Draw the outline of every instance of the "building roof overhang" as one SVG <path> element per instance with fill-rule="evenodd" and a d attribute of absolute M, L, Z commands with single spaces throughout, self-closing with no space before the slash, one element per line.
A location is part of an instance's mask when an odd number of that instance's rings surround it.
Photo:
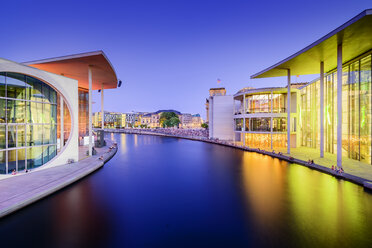
<path fill-rule="evenodd" d="M 117 88 L 118 80 L 114 68 L 103 51 L 96 51 L 71 55 L 39 60 L 26 62 L 22 64 L 34 67 L 38 69 L 61 75 L 78 80 L 78 87 L 87 89 L 89 88 L 88 73 L 88 67 L 90 66 L 92 70 L 92 89 L 94 90 L 101 89 L 103 84 L 104 89 L 108 89 Z"/>
<path fill-rule="evenodd" d="M 372 49 L 372 9 L 367 9 L 347 22 L 305 48 L 285 59 L 251 76 L 252 79 L 257 78 L 261 78 L 285 76 L 287 75 L 287 69 L 290 69 L 292 75 L 297 75 L 320 74 L 320 62 L 324 61 L 324 68 L 325 72 L 331 71 L 333 69 L 337 67 L 337 48 L 338 44 L 342 43 L 343 54 L 342 61 L 346 62 Z"/>

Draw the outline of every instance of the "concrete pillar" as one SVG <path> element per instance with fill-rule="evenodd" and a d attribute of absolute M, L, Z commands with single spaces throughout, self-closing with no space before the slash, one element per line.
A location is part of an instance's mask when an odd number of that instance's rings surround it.
<path fill-rule="evenodd" d="M 273 110 L 273 91 L 271 91 L 271 109 L 270 111 L 271 115 L 270 126 L 271 146 L 271 150 L 273 150 L 273 116 L 272 118 Z"/>
<path fill-rule="evenodd" d="M 324 156 L 324 63 L 322 60 L 320 63 L 320 157 L 323 158 Z"/>
<path fill-rule="evenodd" d="M 101 128 L 104 129 L 104 86 L 102 83 L 101 94 Z"/>
<path fill-rule="evenodd" d="M 341 168 L 342 168 L 342 43 L 338 45 L 337 50 L 337 166 Z"/>
<path fill-rule="evenodd" d="M 89 124 L 88 128 L 89 132 L 89 145 L 88 149 L 89 153 L 89 156 L 92 156 L 92 146 L 93 148 L 92 139 L 92 134 L 93 136 L 92 127 L 92 70 L 91 66 L 88 66 L 88 72 L 89 90 L 89 101 L 88 99 L 89 104 L 88 106 L 89 112 L 88 110 L 89 116 Z"/>
<path fill-rule="evenodd" d="M 291 78 L 290 69 L 287 69 L 287 79 L 288 83 L 287 88 L 287 153 L 290 154 L 290 116 L 291 110 L 290 112 L 291 106 Z"/>
<path fill-rule="evenodd" d="M 243 98 L 243 113 L 241 114 L 246 114 L 246 98 L 244 93 Z"/>
<path fill-rule="evenodd" d="M 60 149 L 62 149 L 64 145 L 64 101 L 62 96 L 60 96 L 60 121 L 61 125 L 60 130 Z"/>
<path fill-rule="evenodd" d="M 233 96 L 233 124 L 232 122 L 233 130 L 233 141 L 235 145 L 236 139 L 235 127 L 236 119 L 235 120 L 236 107 L 235 98 Z"/>

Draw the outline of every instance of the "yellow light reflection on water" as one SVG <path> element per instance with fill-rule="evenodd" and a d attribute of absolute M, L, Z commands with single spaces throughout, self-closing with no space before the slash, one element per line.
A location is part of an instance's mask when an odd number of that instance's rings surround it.
<path fill-rule="evenodd" d="M 278 232 L 283 229 L 295 236 L 302 237 L 299 246 L 313 242 L 330 246 L 340 245 L 340 243 L 349 244 L 369 236 L 368 232 L 372 227 L 370 221 L 372 217 L 372 206 L 371 195 L 364 192 L 363 188 L 349 182 L 337 179 L 331 176 L 297 165 L 292 164 L 259 154 L 244 152 L 242 168 L 242 179 L 249 217 L 254 219 L 255 224 L 259 227 L 262 232 Z"/>

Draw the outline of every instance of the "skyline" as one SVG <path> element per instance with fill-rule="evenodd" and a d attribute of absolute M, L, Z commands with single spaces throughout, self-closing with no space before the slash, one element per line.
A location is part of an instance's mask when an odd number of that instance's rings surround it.
<path fill-rule="evenodd" d="M 307 4 L 288 1 L 284 4 L 273 2 L 248 4 L 241 1 L 205 1 L 199 4 L 195 1 L 123 3 L 110 1 L 104 6 L 99 5 L 99 1 L 92 1 L 90 5 L 79 2 L 66 1 L 64 5 L 52 5 L 29 3 L 5 3 L 3 8 L 9 10 L 4 13 L 2 29 L 7 35 L 7 39 L 1 39 L 0 44 L 8 49 L 3 51 L 1 57 L 21 62 L 96 50 L 102 50 L 107 54 L 115 68 L 118 78 L 123 81 L 122 87 L 116 90 L 105 90 L 105 110 L 117 112 L 146 111 L 150 112 L 162 109 L 173 109 L 186 113 L 199 113 L 205 119 L 205 101 L 210 87 L 226 87 L 228 94 L 234 94 L 243 87 L 285 86 L 286 78 L 256 79 L 251 81 L 250 76 L 298 51 L 329 32 L 365 9 L 370 7 L 366 1 L 340 3 L 335 1 L 325 3 L 318 1 Z M 100 97 L 97 91 L 93 93 L 93 112 L 100 111 Z M 317 76 L 294 77 L 293 82 L 309 81 Z M 217 85 L 217 79 L 221 79 L 221 83 Z M 59 12 L 53 12 L 57 7 Z"/>

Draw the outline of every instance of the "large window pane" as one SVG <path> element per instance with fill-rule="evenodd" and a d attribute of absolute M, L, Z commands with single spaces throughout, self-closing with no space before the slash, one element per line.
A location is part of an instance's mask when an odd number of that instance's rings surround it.
<path fill-rule="evenodd" d="M 42 102 L 44 97 L 43 98 L 42 89 L 42 82 L 34 78 L 28 77 L 27 78 L 27 99 L 34 101 L 38 101 Z"/>
<path fill-rule="evenodd" d="M 17 160 L 16 158 L 17 150 L 8 150 L 8 173 L 12 173 L 14 169 L 15 172 L 16 170 L 16 166 Z"/>
<path fill-rule="evenodd" d="M 8 148 L 12 148 L 16 146 L 16 126 L 12 125 L 8 125 Z"/>
<path fill-rule="evenodd" d="M 20 147 L 25 146 L 25 125 L 18 125 L 17 128 L 17 147 Z"/>
<path fill-rule="evenodd" d="M 0 151 L 0 174 L 6 174 L 6 151 Z"/>
<path fill-rule="evenodd" d="M 285 117 L 277 117 L 273 118 L 273 132 L 285 132 L 287 127 L 286 128 L 287 118 Z"/>
<path fill-rule="evenodd" d="M 48 104 L 43 104 L 43 112 L 42 117 L 43 115 L 42 123 L 51 123 L 51 115 L 52 113 L 51 108 L 51 104 L 50 104 L 46 103 Z"/>
<path fill-rule="evenodd" d="M 254 131 L 269 132 L 270 130 L 270 118 L 251 118 L 251 130 Z"/>
<path fill-rule="evenodd" d="M 26 158 L 25 153 L 26 149 L 18 149 L 17 152 L 18 169 L 18 171 L 21 171 L 25 169 L 25 162 Z"/>
<path fill-rule="evenodd" d="M 367 163 L 371 163 L 371 127 L 372 129 L 371 122 L 372 114 L 371 105 L 371 96 L 372 92 L 371 85 L 371 54 L 361 60 L 360 71 L 360 160 Z"/>
<path fill-rule="evenodd" d="M 6 121 L 6 100 L 4 99 L 0 99 L 0 123 L 5 123 Z"/>
<path fill-rule="evenodd" d="M 43 144 L 49 144 L 51 136 L 51 126 L 49 125 L 42 125 L 43 129 L 42 127 L 43 137 Z"/>
<path fill-rule="evenodd" d="M 5 149 L 6 147 L 6 126 L 4 125 L 0 125 L 0 149 Z"/>
<path fill-rule="evenodd" d="M 25 109 L 26 105 L 24 101 L 21 101 L 7 100 L 7 117 L 8 123 L 24 123 L 25 121 Z"/>
<path fill-rule="evenodd" d="M 238 131 L 243 131 L 243 119 L 239 118 L 240 119 L 235 119 L 235 130 Z"/>
<path fill-rule="evenodd" d="M 30 169 L 37 167 L 43 164 L 42 159 L 42 147 L 39 146 L 37 147 L 28 148 L 27 151 L 27 168 Z"/>
<path fill-rule="evenodd" d="M 48 154 L 49 152 L 49 160 L 50 160 L 54 157 L 56 156 L 56 146 L 54 145 L 50 146 L 49 147 L 48 150 L 49 148 Z"/>
<path fill-rule="evenodd" d="M 7 97 L 21 99 L 25 99 L 26 96 L 25 77 L 24 75 L 16 73 L 12 73 L 8 72 L 7 75 L 6 81 L 7 91 Z"/>
<path fill-rule="evenodd" d="M 5 72 L 0 72 L 0 97 L 5 97 L 6 95 L 6 89 Z"/>
<path fill-rule="evenodd" d="M 49 151 L 48 146 L 44 146 L 42 147 L 43 153 L 43 164 L 47 163 L 49 160 Z"/>

